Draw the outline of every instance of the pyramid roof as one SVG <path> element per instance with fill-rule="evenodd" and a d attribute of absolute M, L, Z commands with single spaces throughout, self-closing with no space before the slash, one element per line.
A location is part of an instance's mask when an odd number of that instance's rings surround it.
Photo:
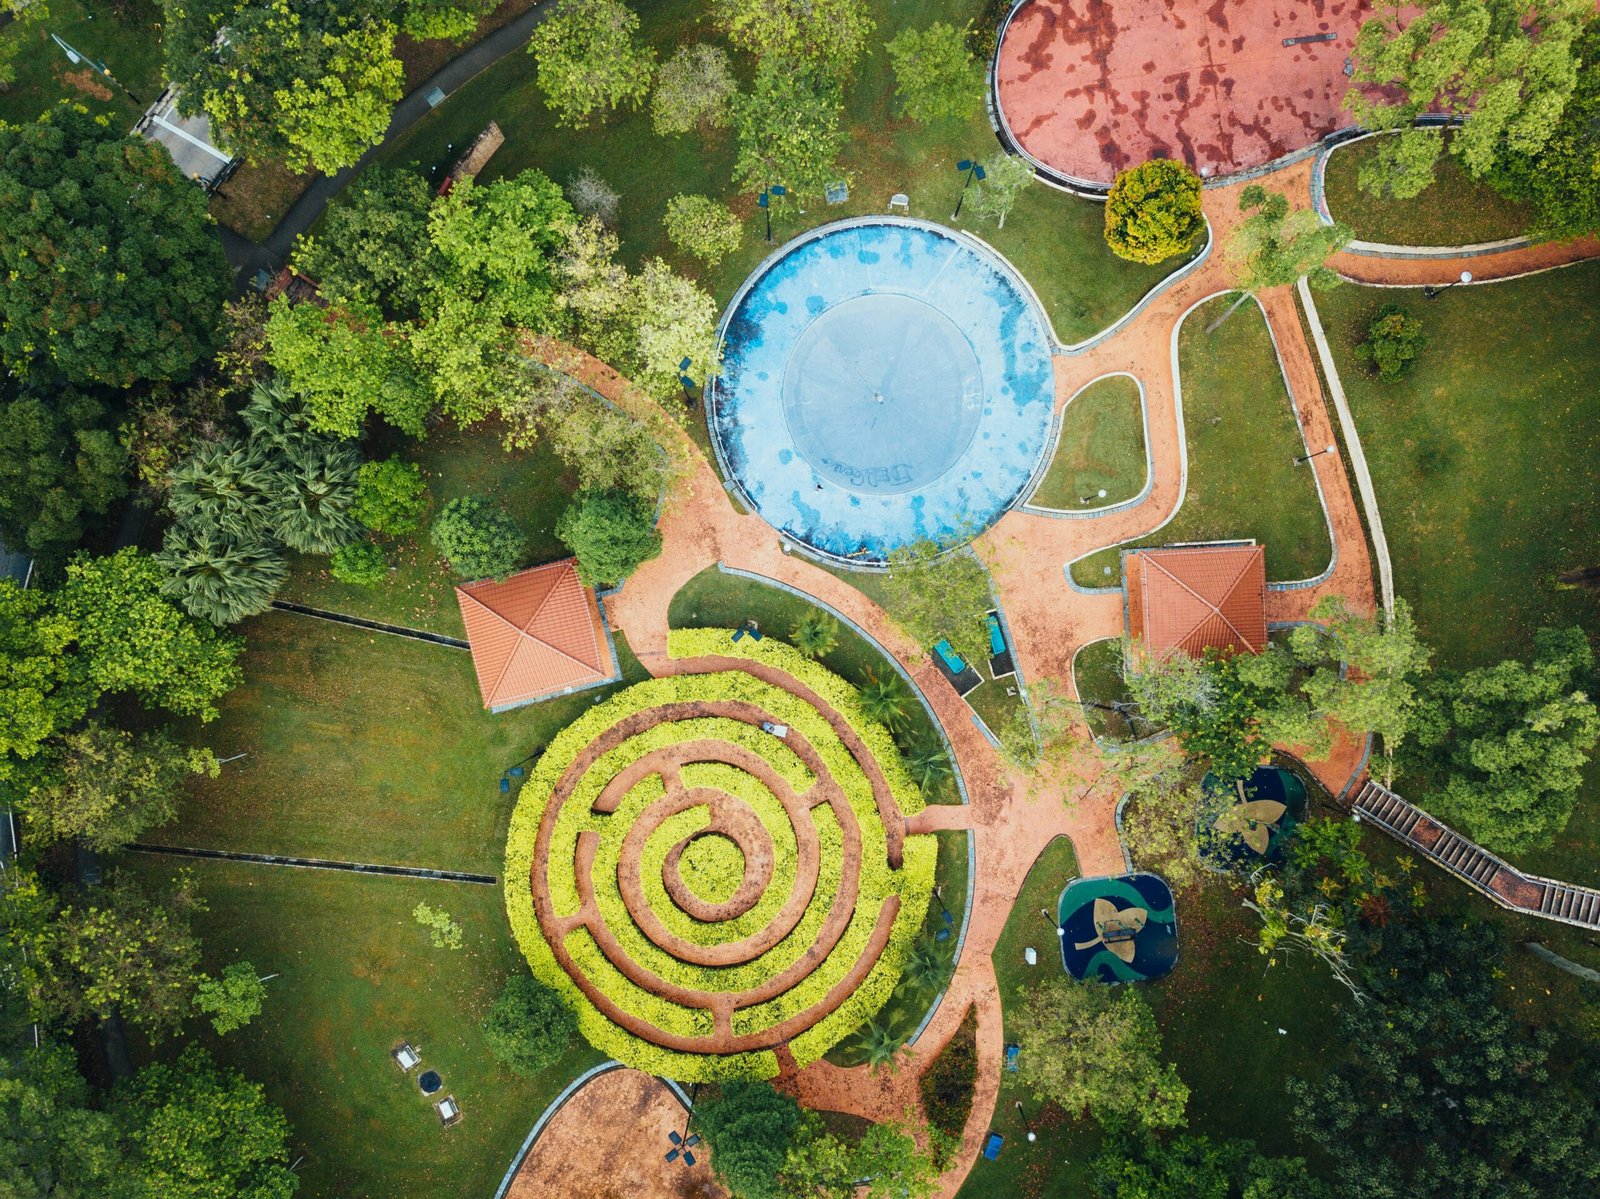
<path fill-rule="evenodd" d="M 1164 548 L 1129 552 L 1126 563 L 1129 632 L 1152 654 L 1163 658 L 1176 649 L 1198 659 L 1210 648 L 1229 653 L 1260 653 L 1266 646 L 1264 547 L 1252 543 Z"/>

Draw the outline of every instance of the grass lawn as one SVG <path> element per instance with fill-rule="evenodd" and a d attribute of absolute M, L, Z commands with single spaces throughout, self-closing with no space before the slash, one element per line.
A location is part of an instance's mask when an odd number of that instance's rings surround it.
<path fill-rule="evenodd" d="M 1125 645 L 1120 637 L 1091 642 L 1080 649 L 1073 660 L 1074 679 L 1080 700 L 1084 704 L 1083 717 L 1095 736 L 1120 740 L 1137 736 L 1126 717 L 1117 711 L 1107 710 L 1108 705 L 1128 702 L 1129 695 L 1122 671 Z"/>
<path fill-rule="evenodd" d="M 478 1025 L 510 972 L 523 968 L 505 925 L 500 888 L 198 861 L 191 868 L 209 909 L 195 920 L 211 973 L 241 958 L 270 975 L 264 1011 L 247 1029 L 219 1039 L 199 1020 L 188 1030 L 223 1061 L 263 1084 L 291 1123 L 290 1158 L 304 1155 L 298 1199 L 447 1199 L 490 1196 L 539 1113 L 563 1085 L 603 1057 L 578 1038 L 561 1061 L 538 1077 L 525 1080 L 501 1068 L 487 1052 Z M 389 1050 L 403 1038 L 419 1050 L 424 1068 L 437 1070 L 464 1113 L 460 1124 L 443 1130 L 430 1103 L 390 1059 Z M 436 949 L 410 913 L 422 901 L 447 910 L 464 928 L 463 950 Z M 125 857 L 126 868 L 145 876 L 166 878 L 174 863 L 133 854 Z"/>
<path fill-rule="evenodd" d="M 0 120 L 15 123 L 29 122 L 59 101 L 67 98 L 111 119 L 113 127 L 129 129 L 162 89 L 162 58 L 158 5 L 129 4 L 124 16 L 113 5 L 77 0 L 50 0 L 48 20 L 10 24 L 0 31 L 0 40 L 24 44 L 14 59 L 16 82 L 0 91 Z M 89 59 L 106 63 L 116 82 L 109 82 L 85 64 L 73 65 L 50 37 L 53 32 Z M 140 98 L 137 104 L 116 83 Z"/>
<path fill-rule="evenodd" d="M 176 822 L 147 836 L 155 843 L 499 874 L 511 798 L 497 789 L 502 771 L 543 748 L 552 736 L 608 691 L 601 689 L 493 715 L 482 709 L 470 657 L 467 652 L 344 627 L 302 616 L 270 613 L 247 624 L 246 682 L 223 702 L 221 719 L 194 734 L 223 758 L 247 752 L 244 761 L 227 764 L 218 780 L 202 779 L 190 789 Z M 646 677 L 620 639 L 617 647 L 628 682 Z"/>
<path fill-rule="evenodd" d="M 515 54 L 469 83 L 382 155 L 385 162 L 441 172 L 490 118 L 499 121 L 507 140 L 481 177 L 487 182 L 535 166 L 562 184 L 587 166 L 595 169 L 623 196 L 618 228 L 625 259 L 634 263 L 656 253 L 699 276 L 721 303 L 770 249 L 754 195 L 734 193 L 731 182 L 736 147 L 730 130 L 663 138 L 654 133 L 647 110 L 615 115 L 579 132 L 557 128 L 537 88 L 530 60 Z M 846 93 L 847 145 L 841 159 L 841 175 L 850 183 L 851 199 L 838 206 L 789 203 L 773 212 L 775 243 L 831 219 L 883 212 L 890 194 L 908 193 L 913 215 L 948 223 L 962 180 L 953 165 L 958 159 L 993 154 L 996 145 L 976 89 L 971 116 L 919 127 L 896 116 L 884 43 L 902 28 L 942 19 L 961 27 L 981 9 L 980 0 L 933 0 L 913 6 L 870 0 L 878 30 Z M 1042 186 L 1030 188 L 1001 229 L 964 215 L 961 224 L 989 240 L 1016 265 L 1037 291 L 1063 341 L 1077 342 L 1110 324 L 1181 262 L 1146 268 L 1117 259 L 1103 243 L 1103 208 Z M 677 255 L 660 226 L 667 200 L 682 192 L 726 199 L 746 220 L 747 243 L 710 272 Z M 640 9 L 642 36 L 666 59 L 679 44 L 718 39 L 706 6 L 696 0 L 663 0 Z"/>
<path fill-rule="evenodd" d="M 943 952 L 947 963 L 954 948 L 964 915 L 968 880 L 968 835 L 959 831 L 944 831 L 937 834 L 939 847 L 936 877 L 944 907 L 937 901 L 930 904 L 921 935 L 934 941 L 940 931 L 948 928 L 950 936 L 943 942 L 935 942 Z M 916 1030 L 937 990 L 916 987 L 903 977 L 875 1020 L 904 1039 Z M 832 1063 L 846 1067 L 865 1064 L 868 1059 L 862 1035 L 858 1032 L 844 1039 L 824 1056 Z M 950 918 L 947 924 L 944 913 L 947 908 Z"/>
<path fill-rule="evenodd" d="M 1474 180 L 1452 155 L 1445 154 L 1438 163 L 1433 184 L 1411 200 L 1374 199 L 1356 185 L 1360 168 L 1374 156 L 1381 140 L 1374 136 L 1337 149 L 1328 158 L 1325 182 L 1329 213 L 1351 226 L 1357 239 L 1403 245 L 1466 245 L 1522 236 L 1530 220 L 1526 204 L 1506 199 L 1489 184 Z"/>
<path fill-rule="evenodd" d="M 766 633 L 787 641 L 792 627 L 817 608 L 787 591 L 735 575 L 726 574 L 712 566 L 693 578 L 672 598 L 668 616 L 670 628 L 737 627 L 754 618 Z M 858 689 L 874 678 L 898 677 L 889 661 L 870 643 L 841 622 L 836 647 L 819 661 Z M 939 741 L 932 721 L 924 707 L 908 694 L 901 740 L 909 744 L 932 744 Z M 932 803 L 958 803 L 961 799 L 952 779 L 946 779 L 925 796 Z"/>
<path fill-rule="evenodd" d="M 1064 412 L 1055 452 L 1045 476 L 1027 502 L 1032 506 L 1066 510 L 1096 508 L 1133 499 L 1144 488 L 1148 475 L 1143 414 L 1138 384 L 1125 375 L 1096 381 L 1072 399 Z"/>
<path fill-rule="evenodd" d="M 1091 1121 L 1075 1121 L 1054 1105 L 1040 1104 L 1014 1073 L 1001 1072 L 1001 1088 L 990 1127 L 1005 1136 L 1005 1145 L 996 1161 L 978 1159 L 959 1194 L 964 1199 L 1074 1199 L 1089 1193 L 1087 1165 L 1099 1146 L 1099 1128 Z M 992 955 L 1005 1019 L 1005 1043 L 1018 1039 L 1010 1014 L 1020 1002 L 1022 986 L 1061 972 L 1053 914 L 1056 901 L 1068 881 L 1079 873 L 1071 840 L 1060 836 L 1049 844 L 1031 869 Z M 1039 1137 L 1030 1145 L 1014 1104 L 1021 1099 L 1028 1119 Z M 1029 945 L 1038 951 L 1039 965 L 1026 966 L 1023 951 Z M 1040 917 L 1041 907 L 1053 916 Z"/>
<path fill-rule="evenodd" d="M 1435 668 L 1464 669 L 1531 654 L 1533 633 L 1541 626 L 1579 624 L 1593 633 L 1600 624 L 1600 602 L 1590 593 L 1556 589 L 1556 575 L 1593 562 L 1600 539 L 1600 511 L 1593 502 L 1593 464 L 1600 453 L 1600 404 L 1592 383 L 1600 372 L 1600 266 L 1590 264 L 1489 286 L 1450 289 L 1429 304 L 1415 291 L 1395 292 L 1347 285 L 1319 297 L 1317 301 L 1371 468 L 1394 566 L 1396 591 L 1413 605 L 1422 637 L 1435 648 Z M 1368 376 L 1353 352 L 1376 308 L 1396 296 L 1423 319 L 1430 339 L 1411 375 L 1390 385 Z M 1574 881 L 1600 883 L 1600 771 L 1591 765 L 1586 790 L 1567 832 L 1553 849 L 1524 855 L 1519 866 Z"/>
<path fill-rule="evenodd" d="M 1179 337 L 1179 366 L 1188 461 L 1187 491 L 1180 510 L 1166 526 L 1128 546 L 1252 538 L 1266 547 L 1266 572 L 1270 580 L 1296 580 L 1315 576 L 1328 567 L 1332 551 L 1327 522 L 1311 471 L 1292 460 L 1306 452 L 1264 316 L 1256 304 L 1246 303 L 1212 335 L 1204 331 L 1236 297 L 1217 296 L 1193 311 L 1184 322 Z M 1072 578 L 1082 586 L 1107 587 L 1121 584 L 1120 548 L 1112 546 L 1072 564 Z"/>
<path fill-rule="evenodd" d="M 529 451 L 506 452 L 501 445 L 499 424 L 487 421 L 465 430 L 442 424 L 420 443 L 385 429 L 366 451 L 375 460 L 395 452 L 422 467 L 432 503 L 417 534 L 397 539 L 381 539 L 395 569 L 387 583 L 369 587 L 340 583 L 329 575 L 325 556 L 300 556 L 281 595 L 283 599 L 338 612 L 457 637 L 465 635 L 454 590 L 458 578 L 440 558 L 428 537 L 427 524 L 450 499 L 471 495 L 497 502 L 515 519 L 527 538 L 526 563 L 537 564 L 571 556 L 555 535 L 555 523 L 571 497 L 575 483 L 563 463 L 542 442 Z"/>

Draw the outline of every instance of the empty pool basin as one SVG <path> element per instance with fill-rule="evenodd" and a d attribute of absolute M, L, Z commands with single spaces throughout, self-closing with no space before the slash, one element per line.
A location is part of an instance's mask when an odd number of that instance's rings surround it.
<path fill-rule="evenodd" d="M 780 249 L 746 281 L 724 317 L 722 373 L 708 391 L 708 415 L 719 460 L 758 513 L 793 540 L 830 558 L 866 564 L 881 563 L 894 549 L 927 539 L 948 546 L 976 536 L 1017 500 L 1040 462 L 1053 406 L 1052 335 L 1030 291 L 1001 258 L 974 238 L 924 222 L 876 217 L 828 225 Z"/>

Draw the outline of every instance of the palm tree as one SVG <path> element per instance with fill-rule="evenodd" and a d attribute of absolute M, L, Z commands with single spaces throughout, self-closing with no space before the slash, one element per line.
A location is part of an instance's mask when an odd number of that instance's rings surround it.
<path fill-rule="evenodd" d="M 860 701 L 867 716 L 893 730 L 900 726 L 905 717 L 906 695 L 898 682 L 891 678 L 881 678 L 869 673 L 867 684 L 860 688 Z"/>
<path fill-rule="evenodd" d="M 170 473 L 169 507 L 180 523 L 211 532 L 218 537 L 243 541 L 260 541 L 266 531 L 270 501 L 278 489 L 279 465 L 265 447 L 230 439 L 203 446 Z"/>
<path fill-rule="evenodd" d="M 887 1024 L 879 1024 L 875 1019 L 868 1021 L 863 1030 L 863 1044 L 866 1051 L 869 1066 L 874 1069 L 886 1066 L 894 1073 L 898 1068 L 897 1058 L 905 1039 L 892 1031 Z"/>
<path fill-rule="evenodd" d="M 918 989 L 937 990 L 948 978 L 948 964 L 934 939 L 921 935 L 913 945 L 908 955 L 903 971 L 903 977 Z"/>
<path fill-rule="evenodd" d="M 342 443 L 318 439 L 304 444 L 286 454 L 287 466 L 272 507 L 273 532 L 290 548 L 303 553 L 330 554 L 363 537 L 364 530 L 351 511 L 355 497 L 360 458 L 354 449 Z"/>
<path fill-rule="evenodd" d="M 258 381 L 253 387 L 250 402 L 241 410 L 241 417 L 249 430 L 251 443 L 255 445 L 265 445 L 281 453 L 299 448 L 319 437 L 311 428 L 311 418 L 303 399 L 289 389 L 287 385 L 275 378 Z"/>
<path fill-rule="evenodd" d="M 793 646 L 806 657 L 812 659 L 824 656 L 833 650 L 837 644 L 839 627 L 837 621 L 829 615 L 813 609 L 795 623 L 791 630 L 791 639 Z"/>
<path fill-rule="evenodd" d="M 179 601 L 190 614 L 224 626 L 268 609 L 288 570 L 279 549 L 267 544 L 230 541 L 211 528 L 181 522 L 167 531 L 162 548 L 153 558 L 167 575 L 159 587 L 162 593 Z"/>
<path fill-rule="evenodd" d="M 951 767 L 942 747 L 930 741 L 925 741 L 912 745 L 906 752 L 906 763 L 915 781 L 925 792 L 951 776 Z"/>

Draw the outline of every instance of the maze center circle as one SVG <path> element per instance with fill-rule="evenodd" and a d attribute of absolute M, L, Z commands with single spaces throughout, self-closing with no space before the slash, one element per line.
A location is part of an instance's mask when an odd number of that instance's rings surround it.
<path fill-rule="evenodd" d="M 795 448 L 818 473 L 862 493 L 890 495 L 913 490 L 937 479 L 965 454 L 977 430 L 983 407 L 983 385 L 977 357 L 965 335 L 950 318 L 925 301 L 899 294 L 873 294 L 849 299 L 824 312 L 802 332 L 786 365 L 783 380 L 783 410 Z"/>
<path fill-rule="evenodd" d="M 615 1057 L 662 1072 L 659 1051 L 739 1063 L 736 1073 L 776 1074 L 780 1051 L 809 1062 L 869 1017 L 887 997 L 929 900 L 936 847 L 930 835 L 907 836 L 904 818 L 921 804 L 897 754 L 886 771 L 855 724 L 778 671 L 769 679 L 751 668 L 654 679 L 599 704 L 553 741 L 519 798 L 506 874 L 513 925 L 536 974 L 575 998 L 585 1036 Z M 698 1067 L 673 1058 L 675 1076 L 712 1078 L 728 1067 Z M 787 728 L 781 738 L 762 726 Z"/>

